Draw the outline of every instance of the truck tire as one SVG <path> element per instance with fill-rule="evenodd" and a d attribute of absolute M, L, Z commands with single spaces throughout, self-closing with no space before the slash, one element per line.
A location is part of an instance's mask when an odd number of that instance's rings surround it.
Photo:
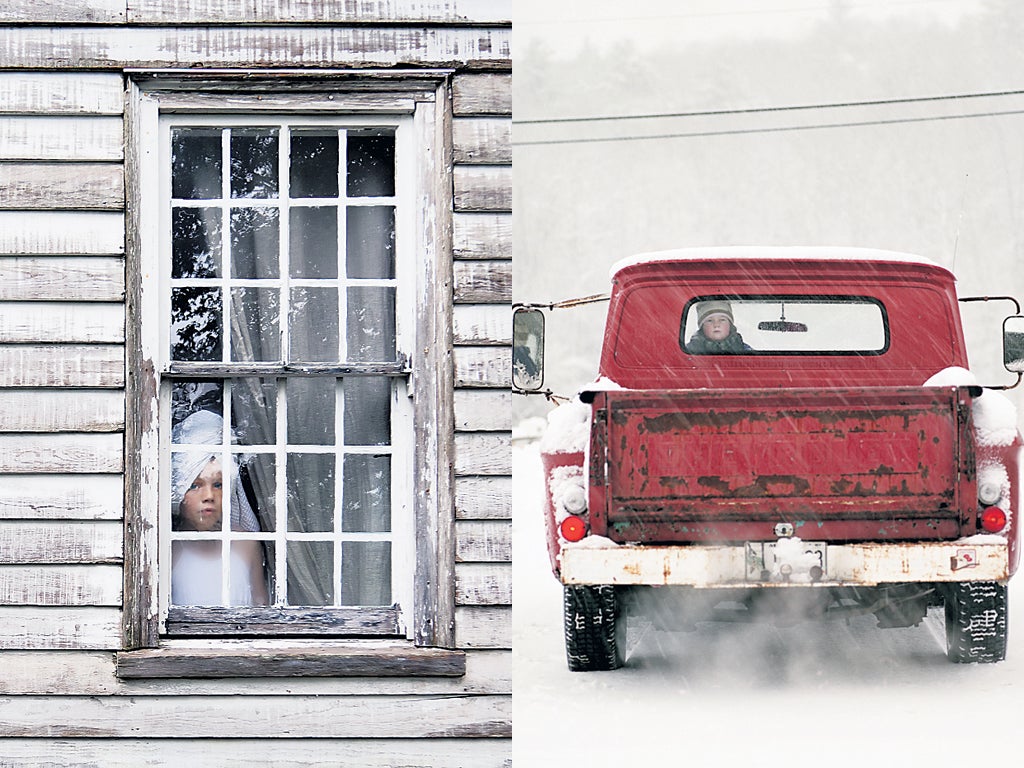
<path fill-rule="evenodd" d="M 964 582 L 949 584 L 944 591 L 947 657 L 953 663 L 992 663 L 1002 661 L 1006 654 L 1007 632 L 1007 609 L 1008 593 L 1006 585 L 995 582 Z"/>
<path fill-rule="evenodd" d="M 564 606 L 565 640 L 568 666 L 571 671 L 605 671 L 619 668 L 623 665 L 625 652 L 625 616 L 619 614 L 619 603 L 614 586 L 564 586 Z"/>

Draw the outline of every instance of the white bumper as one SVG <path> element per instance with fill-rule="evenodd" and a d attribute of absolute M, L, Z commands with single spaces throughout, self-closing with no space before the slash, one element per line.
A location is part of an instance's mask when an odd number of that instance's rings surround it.
<path fill-rule="evenodd" d="M 977 543 L 969 541 L 955 542 L 827 545 L 824 574 L 816 579 L 798 565 L 787 576 L 774 569 L 767 580 L 750 567 L 748 549 L 744 546 L 647 546 L 625 545 L 598 548 L 564 546 L 561 553 L 561 578 L 564 584 L 665 585 L 686 585 L 705 588 L 728 588 L 758 586 L 808 585 L 823 586 L 869 586 L 886 583 L 917 582 L 1003 581 L 1009 578 L 1008 544 L 1004 541 Z"/>

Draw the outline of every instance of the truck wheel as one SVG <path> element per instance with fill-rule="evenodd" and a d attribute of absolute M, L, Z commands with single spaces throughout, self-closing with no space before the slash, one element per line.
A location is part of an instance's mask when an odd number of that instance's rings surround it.
<path fill-rule="evenodd" d="M 945 620 L 947 655 L 949 660 L 956 663 L 990 663 L 1002 661 L 1006 656 L 1008 587 L 995 582 L 963 582 L 948 585 L 944 591 L 945 603 Z"/>
<path fill-rule="evenodd" d="M 604 671 L 621 667 L 624 661 L 625 649 L 625 615 L 619 615 L 619 603 L 614 586 L 564 586 L 564 616 L 566 649 L 568 666 L 571 671 Z"/>

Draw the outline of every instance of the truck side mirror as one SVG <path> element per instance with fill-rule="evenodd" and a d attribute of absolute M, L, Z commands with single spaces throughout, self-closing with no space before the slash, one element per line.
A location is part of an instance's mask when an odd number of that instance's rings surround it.
<path fill-rule="evenodd" d="M 1006 318 L 1003 325 L 1003 358 L 1004 366 L 1008 371 L 1019 374 L 1024 372 L 1024 316 L 1017 315 Z"/>
<path fill-rule="evenodd" d="M 542 311 L 526 306 L 515 307 L 513 318 L 513 346 L 512 379 L 514 389 L 525 391 L 538 391 L 544 383 L 544 339 L 545 319 Z"/>

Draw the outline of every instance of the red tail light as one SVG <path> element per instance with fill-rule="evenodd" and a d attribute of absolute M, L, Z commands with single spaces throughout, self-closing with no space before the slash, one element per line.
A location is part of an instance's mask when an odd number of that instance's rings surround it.
<path fill-rule="evenodd" d="M 581 540 L 586 534 L 586 523 L 578 516 L 570 515 L 561 522 L 560 527 L 560 531 L 563 538 L 571 542 L 576 542 Z"/>
<path fill-rule="evenodd" d="M 982 528 L 986 531 L 993 533 L 997 533 L 1001 531 L 1005 528 L 1007 521 L 1006 513 L 1000 507 L 992 506 L 987 508 L 982 512 L 980 520 Z"/>

